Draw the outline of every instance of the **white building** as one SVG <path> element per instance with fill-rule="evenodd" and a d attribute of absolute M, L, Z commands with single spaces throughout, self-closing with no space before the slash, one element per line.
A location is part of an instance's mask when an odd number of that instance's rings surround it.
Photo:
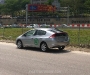
<path fill-rule="evenodd" d="M 36 4 L 43 4 L 49 0 L 31 0 L 31 3 Z"/>
<path fill-rule="evenodd" d="M 54 5 L 57 9 L 58 12 L 60 9 L 60 4 L 58 0 L 54 0 L 52 3 L 52 5 Z"/>

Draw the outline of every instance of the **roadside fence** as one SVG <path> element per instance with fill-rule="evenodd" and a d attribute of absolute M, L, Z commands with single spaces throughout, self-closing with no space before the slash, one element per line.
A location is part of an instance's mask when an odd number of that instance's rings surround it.
<path fill-rule="evenodd" d="M 69 45 L 73 46 L 77 46 L 90 48 L 90 24 L 71 24 L 67 26 L 63 25 L 65 26 L 57 25 L 51 25 L 47 26 L 47 27 L 51 26 L 49 27 L 55 27 L 67 32 L 70 38 L 70 44 Z M 11 40 L 15 41 L 16 37 L 20 35 L 28 30 L 32 29 L 30 28 L 25 28 L 23 24 L 22 23 L 22 27 L 12 28 L 14 27 L 9 28 L 5 27 L 7 28 L 1 27 L 0 30 L 0 40 L 4 39 L 5 40 Z"/>

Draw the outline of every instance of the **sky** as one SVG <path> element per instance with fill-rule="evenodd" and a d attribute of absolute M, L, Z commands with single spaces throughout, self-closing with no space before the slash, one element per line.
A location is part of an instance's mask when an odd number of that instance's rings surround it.
<path fill-rule="evenodd" d="M 5 0 L 0 0 L 0 4 L 1 3 Z"/>

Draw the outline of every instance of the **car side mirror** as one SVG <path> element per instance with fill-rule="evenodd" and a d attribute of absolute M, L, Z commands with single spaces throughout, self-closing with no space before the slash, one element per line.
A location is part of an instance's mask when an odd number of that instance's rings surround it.
<path fill-rule="evenodd" d="M 23 34 L 24 37 L 26 37 L 26 34 Z"/>

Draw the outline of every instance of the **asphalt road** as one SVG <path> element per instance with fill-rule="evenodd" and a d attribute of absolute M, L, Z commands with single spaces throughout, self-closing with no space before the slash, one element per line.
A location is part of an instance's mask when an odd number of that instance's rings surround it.
<path fill-rule="evenodd" d="M 89 53 L 77 52 L 70 52 L 69 50 L 65 49 L 64 51 L 52 50 L 48 52 L 42 52 L 38 49 L 34 48 L 27 48 L 20 50 L 22 49 L 17 49 L 16 45 L 11 43 L 6 43 L 0 42 L 0 75 L 90 75 L 90 55 Z"/>

